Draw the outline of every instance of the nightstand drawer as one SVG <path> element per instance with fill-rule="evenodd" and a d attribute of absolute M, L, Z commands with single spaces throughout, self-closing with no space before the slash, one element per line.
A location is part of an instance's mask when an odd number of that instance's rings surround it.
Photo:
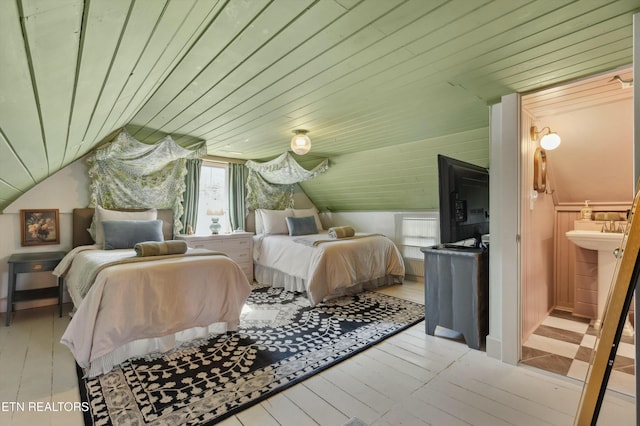
<path fill-rule="evenodd" d="M 49 261 L 30 261 L 22 263 L 15 263 L 14 268 L 14 272 L 17 273 L 42 272 L 45 271 L 52 271 L 56 267 L 60 260 L 51 260 Z"/>
<path fill-rule="evenodd" d="M 253 261 L 252 256 L 253 234 L 245 232 L 240 233 L 221 234 L 206 236 L 183 235 L 177 236 L 177 239 L 185 240 L 190 248 L 203 248 L 224 253 L 235 262 L 243 270 L 249 281 L 253 281 Z"/>

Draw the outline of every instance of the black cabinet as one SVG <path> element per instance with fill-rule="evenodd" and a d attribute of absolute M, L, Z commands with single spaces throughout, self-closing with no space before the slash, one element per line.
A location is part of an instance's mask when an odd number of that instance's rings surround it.
<path fill-rule="evenodd" d="M 489 315 L 488 296 L 489 292 L 488 279 L 488 272 L 489 250 L 482 248 L 443 248 L 439 246 L 420 248 L 424 255 L 425 287 L 426 333 L 433 336 L 437 325 L 462 333 L 468 346 L 475 349 L 483 348 L 488 333 Z"/>

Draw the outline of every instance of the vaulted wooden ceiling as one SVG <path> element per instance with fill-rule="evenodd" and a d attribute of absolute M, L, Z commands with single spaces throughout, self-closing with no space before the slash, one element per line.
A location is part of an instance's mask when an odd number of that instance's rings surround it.
<path fill-rule="evenodd" d="M 183 146 L 205 139 L 209 154 L 244 159 L 269 159 L 287 150 L 293 128 L 309 129 L 313 144 L 311 157 L 344 156 L 419 141 L 442 143 L 442 137 L 488 127 L 488 105 L 509 92 L 524 92 L 632 63 L 632 13 L 640 11 L 638 0 L 547 0 L 89 0 L 1 0 L 0 11 L 0 210 L 40 181 L 93 149 L 122 126 L 139 139 L 150 143 L 169 133 Z"/>

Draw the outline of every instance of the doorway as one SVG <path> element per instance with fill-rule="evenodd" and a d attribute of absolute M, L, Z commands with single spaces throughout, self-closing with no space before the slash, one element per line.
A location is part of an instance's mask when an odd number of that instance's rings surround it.
<path fill-rule="evenodd" d="M 633 164 L 633 90 L 623 83 L 632 79 L 632 68 L 624 68 L 522 96 L 521 121 L 522 140 L 521 161 L 521 301 L 521 362 L 556 373 L 584 380 L 597 330 L 589 324 L 597 315 L 597 255 L 594 251 L 577 248 L 566 239 L 565 232 L 574 228 L 575 221 L 580 219 L 580 212 L 587 199 L 594 212 L 623 213 L 631 206 L 634 189 Z M 634 354 L 633 337 L 621 345 L 610 383 L 611 387 L 626 393 L 634 394 Z M 558 149 L 546 152 L 546 188 L 534 190 L 534 162 L 540 134 L 551 132 L 559 133 L 563 141 Z"/>

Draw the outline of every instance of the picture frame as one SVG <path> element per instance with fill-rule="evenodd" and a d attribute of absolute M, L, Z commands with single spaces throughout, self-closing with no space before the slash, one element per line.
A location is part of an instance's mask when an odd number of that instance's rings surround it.
<path fill-rule="evenodd" d="M 31 210 L 25 209 L 20 209 L 21 237 L 21 246 L 55 245 L 60 243 L 59 220 L 59 209 L 35 209 Z"/>

